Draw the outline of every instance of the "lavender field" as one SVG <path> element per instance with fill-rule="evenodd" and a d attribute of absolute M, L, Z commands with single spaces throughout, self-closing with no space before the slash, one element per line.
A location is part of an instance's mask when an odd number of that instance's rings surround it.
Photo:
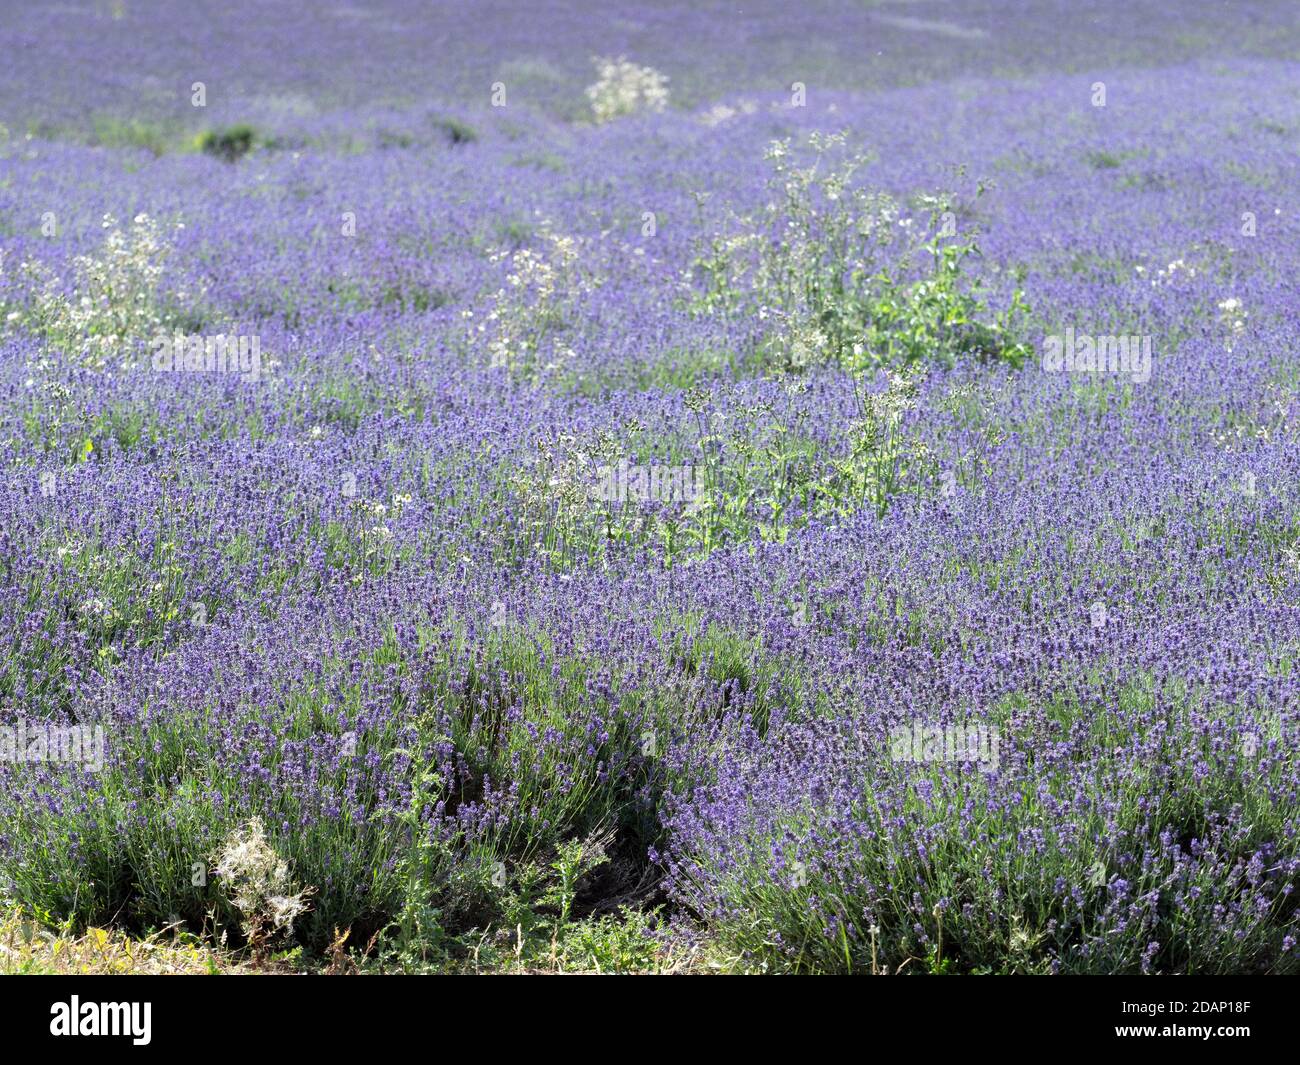
<path fill-rule="evenodd" d="M 1300 972 L 1300 170 L 1300 9 L 1285 0 L 1173 5 L 1146 0 L 808 0 L 491 3 L 88 0 L 38 6 L 0 3 L 0 908 L 1 968 L 40 963 L 31 935 L 173 945 L 221 966 L 257 971 L 1034 974 L 1273 974 Z"/>

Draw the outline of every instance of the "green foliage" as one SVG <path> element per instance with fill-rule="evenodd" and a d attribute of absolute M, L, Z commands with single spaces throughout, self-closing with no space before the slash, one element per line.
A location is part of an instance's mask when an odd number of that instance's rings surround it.
<path fill-rule="evenodd" d="M 408 807 L 399 817 L 399 823 L 409 837 L 409 845 L 400 852 L 396 873 L 401 900 L 396 917 L 386 930 L 388 934 L 387 947 L 393 957 L 405 967 L 427 966 L 431 960 L 446 958 L 448 937 L 444 929 L 444 908 L 456 866 L 454 853 L 445 842 L 432 838 L 425 823 L 425 814 L 445 791 L 443 783 L 435 772 L 425 769 L 416 771 Z M 412 753 L 398 750 L 399 755 Z"/>
<path fill-rule="evenodd" d="M 661 972 L 664 963 L 662 947 L 654 937 L 657 912 L 648 913 L 625 907 L 617 915 L 590 919 L 570 924 L 562 941 L 564 967 L 571 969 L 599 973 Z"/>
<path fill-rule="evenodd" d="M 1021 323 L 1028 311 L 1021 290 L 1015 290 L 1010 307 L 989 319 L 988 310 L 975 289 L 962 281 L 962 261 L 979 253 L 973 238 L 963 242 L 946 242 L 936 235 L 923 248 L 930 255 L 931 271 L 919 279 L 904 283 L 886 273 L 877 276 L 863 323 L 863 340 L 851 350 L 851 356 L 841 361 L 851 368 L 870 368 L 881 364 L 908 366 L 929 361 L 952 367 L 959 356 L 973 356 L 983 361 L 1003 360 L 1018 368 L 1033 354 L 1027 342 L 1011 338 L 1021 335 Z"/>
<path fill-rule="evenodd" d="M 905 429 L 904 417 L 915 403 L 917 388 L 915 375 L 905 372 L 888 374 L 886 389 L 872 392 L 857 389 L 858 416 L 849 426 L 849 452 L 832 462 L 833 475 L 824 482 L 816 512 L 819 516 L 847 514 L 869 504 L 880 518 L 884 516 L 892 498 L 909 488 L 918 495 L 931 483 L 937 471 L 936 465 L 924 443 L 911 437 Z"/>
<path fill-rule="evenodd" d="M 162 124 L 138 119 L 124 119 L 111 116 L 101 116 L 94 120 L 94 139 L 97 144 L 112 148 L 142 148 L 156 157 L 163 155 L 176 141 L 177 131 Z"/>
<path fill-rule="evenodd" d="M 885 373 L 880 388 L 874 374 L 861 373 L 855 395 L 858 416 L 847 423 L 844 447 L 829 454 L 810 437 L 806 412 L 793 403 L 780 413 L 768 402 L 727 407 L 725 414 L 703 388 L 688 389 L 685 398 L 695 432 L 671 439 L 650 439 L 640 426 L 630 425 L 619 435 L 604 430 L 588 436 L 561 435 L 538 443 L 533 460 L 511 478 L 516 524 L 511 559 L 540 554 L 559 567 L 596 562 L 607 552 L 652 548 L 669 564 L 704 558 L 722 547 L 740 543 L 781 542 L 813 520 L 836 521 L 868 507 L 881 517 L 902 492 L 920 496 L 933 488 L 938 465 L 907 420 L 916 403 L 920 370 Z M 638 500 L 633 484 L 622 499 L 602 488 L 613 472 L 640 469 L 651 496 Z M 656 476 L 678 470 L 685 493 L 655 496 Z"/>
<path fill-rule="evenodd" d="M 457 119 L 445 117 L 434 120 L 434 126 L 443 133 L 450 144 L 455 145 L 461 145 L 473 143 L 478 139 L 477 131 L 471 126 Z"/>
<path fill-rule="evenodd" d="M 229 163 L 237 162 L 251 151 L 258 141 L 258 135 L 252 127 L 245 123 L 232 126 L 203 132 L 197 139 L 197 146 L 203 152 Z"/>
<path fill-rule="evenodd" d="M 759 214 L 734 218 L 728 230 L 705 239 L 692 265 L 689 307 L 697 314 L 755 314 L 774 323 L 763 344 L 767 365 L 788 372 L 827 362 L 852 371 L 935 362 L 947 365 L 966 355 L 1020 365 L 1030 352 L 1018 335 L 1026 308 L 1018 288 L 1005 312 L 993 313 L 981 295 L 979 282 L 966 277 L 965 262 L 980 254 L 974 231 L 958 237 L 959 206 L 949 194 L 917 197 L 915 204 L 926 216 L 924 227 L 889 194 L 862 188 L 856 177 L 868 160 L 862 156 L 844 156 L 845 135 L 811 136 L 812 161 L 803 167 L 793 162 L 789 140 L 774 142 L 767 154 L 771 170 L 768 206 Z M 986 191 L 981 183 L 975 201 Z"/>

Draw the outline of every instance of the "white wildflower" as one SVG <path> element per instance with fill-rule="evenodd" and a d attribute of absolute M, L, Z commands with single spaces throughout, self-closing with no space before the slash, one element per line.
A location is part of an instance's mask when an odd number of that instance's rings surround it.
<path fill-rule="evenodd" d="M 615 59 L 599 58 L 593 59 L 598 75 L 598 81 L 587 88 L 586 94 L 591 103 L 596 122 L 605 122 L 617 117 L 645 110 L 660 112 L 664 110 L 668 100 L 667 77 L 651 68 L 636 65 L 621 56 Z"/>

